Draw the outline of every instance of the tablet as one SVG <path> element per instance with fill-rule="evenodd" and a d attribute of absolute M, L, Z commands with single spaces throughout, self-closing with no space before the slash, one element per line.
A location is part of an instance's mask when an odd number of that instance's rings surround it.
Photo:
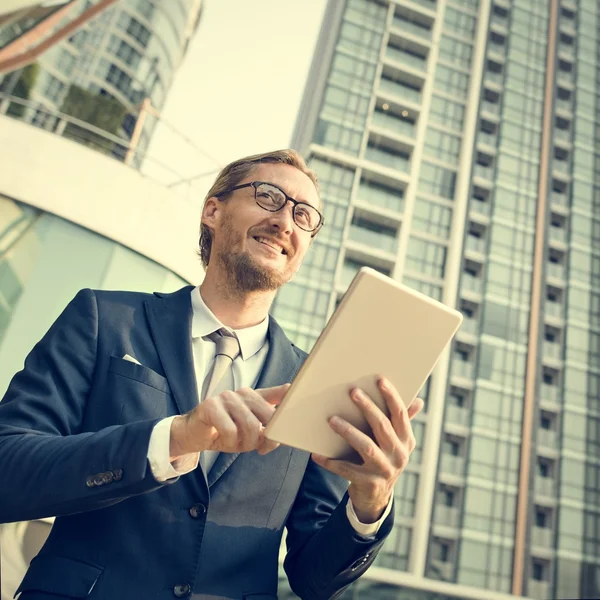
<path fill-rule="evenodd" d="M 407 407 L 412 403 L 462 322 L 462 316 L 459 312 L 372 269 L 363 266 L 358 272 L 275 413 L 265 428 L 264 434 L 268 439 L 296 448 L 330 457 L 357 461 L 358 455 L 345 440 L 331 429 L 327 419 L 337 414 L 370 436 L 372 431 L 362 413 L 349 396 L 349 390 L 355 386 L 363 389 L 387 415 L 387 407 L 377 387 L 378 376 L 383 375 L 394 384 Z"/>

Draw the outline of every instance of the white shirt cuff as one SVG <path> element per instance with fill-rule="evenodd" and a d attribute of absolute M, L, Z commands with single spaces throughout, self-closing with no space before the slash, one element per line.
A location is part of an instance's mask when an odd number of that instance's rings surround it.
<path fill-rule="evenodd" d="M 359 521 L 351 501 L 349 498 L 346 507 L 346 512 L 349 522 L 356 532 L 365 537 L 371 536 L 375 536 L 378 532 L 382 524 L 390 513 L 393 503 L 393 496 L 392 496 L 383 514 L 379 520 L 371 524 L 365 524 Z"/>
<path fill-rule="evenodd" d="M 153 429 L 150 439 L 147 456 L 153 474 L 156 480 L 160 482 L 164 482 L 168 480 L 185 474 L 192 471 L 197 468 L 199 460 L 199 453 L 191 453 L 170 462 L 170 437 L 171 423 L 175 417 L 168 417 L 158 422 Z"/>

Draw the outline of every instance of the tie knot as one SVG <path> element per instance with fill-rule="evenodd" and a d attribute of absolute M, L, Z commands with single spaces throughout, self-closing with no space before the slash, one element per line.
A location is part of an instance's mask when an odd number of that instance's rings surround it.
<path fill-rule="evenodd" d="M 206 336 L 216 344 L 216 355 L 223 355 L 228 357 L 232 362 L 240 355 L 240 350 L 239 341 L 236 336 L 224 328 L 222 328 Z"/>

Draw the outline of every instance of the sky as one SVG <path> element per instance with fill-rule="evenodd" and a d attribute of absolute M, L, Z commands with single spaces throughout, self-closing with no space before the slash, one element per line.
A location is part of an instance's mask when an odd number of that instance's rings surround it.
<path fill-rule="evenodd" d="M 246 155 L 290 146 L 291 137 L 325 9 L 326 0 L 205 0 L 205 7 L 199 26 L 168 95 L 162 117 L 168 125 L 158 125 L 149 150 L 150 156 L 187 177 L 208 172 Z M 195 196 L 205 192 L 214 178 L 213 174 L 196 179 L 191 193 Z M 145 172 L 158 177 L 164 174 L 171 182 L 175 175 L 162 169 L 157 163 L 146 163 Z M 172 130 L 171 126 L 182 133 L 212 159 L 196 150 Z M 185 185 L 178 185 L 178 189 L 190 192 Z"/>

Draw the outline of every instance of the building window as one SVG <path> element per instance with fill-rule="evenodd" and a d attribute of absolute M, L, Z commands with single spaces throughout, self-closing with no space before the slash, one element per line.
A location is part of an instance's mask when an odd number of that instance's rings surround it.
<path fill-rule="evenodd" d="M 449 199 L 453 199 L 455 190 L 456 178 L 456 171 L 450 170 L 427 162 L 423 162 L 421 168 L 419 183 L 419 190 L 428 193 Z"/>
<path fill-rule="evenodd" d="M 66 87 L 66 85 L 61 81 L 49 74 L 47 74 L 47 80 L 42 92 L 43 95 L 54 103 L 58 103 Z"/>

